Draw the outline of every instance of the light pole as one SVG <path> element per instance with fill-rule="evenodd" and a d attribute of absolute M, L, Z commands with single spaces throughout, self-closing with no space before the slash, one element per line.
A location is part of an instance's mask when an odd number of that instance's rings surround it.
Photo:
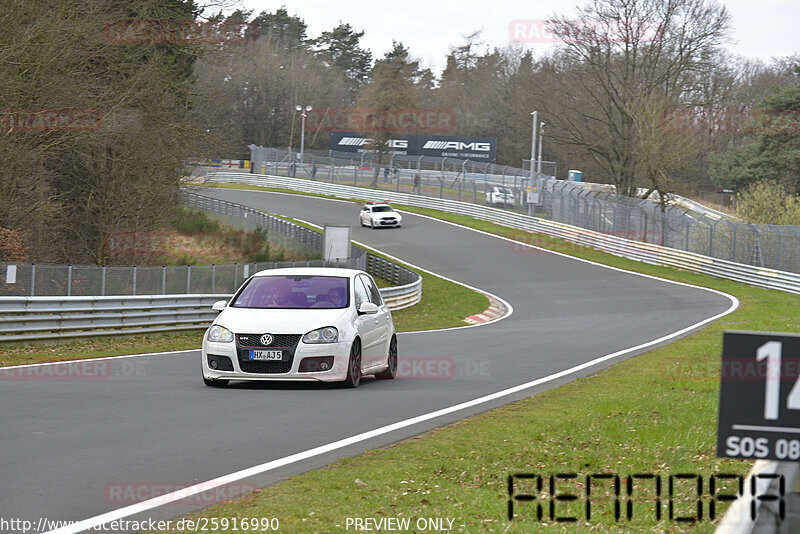
<path fill-rule="evenodd" d="M 543 130 L 546 122 L 539 122 L 539 140 L 538 155 L 537 172 L 541 174 L 542 156 Z"/>
<path fill-rule="evenodd" d="M 533 185 L 534 171 L 534 162 L 536 158 L 536 139 L 537 135 L 538 113 L 537 111 L 533 111 L 531 114 L 533 118 L 531 150 L 530 171 L 530 175 L 531 185 Z"/>
<path fill-rule="evenodd" d="M 296 105 L 296 111 L 301 112 L 301 138 L 300 159 L 301 165 L 304 161 L 303 159 L 304 151 L 304 136 L 305 126 L 306 112 L 311 111 L 313 106 L 308 105 L 304 107 L 300 105 Z"/>

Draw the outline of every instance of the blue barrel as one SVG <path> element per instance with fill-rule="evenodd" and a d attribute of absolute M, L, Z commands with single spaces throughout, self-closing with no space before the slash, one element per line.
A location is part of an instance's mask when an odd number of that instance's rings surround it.
<path fill-rule="evenodd" d="M 582 180 L 582 172 L 578 170 L 569 170 L 568 173 L 568 181 L 581 182 Z"/>

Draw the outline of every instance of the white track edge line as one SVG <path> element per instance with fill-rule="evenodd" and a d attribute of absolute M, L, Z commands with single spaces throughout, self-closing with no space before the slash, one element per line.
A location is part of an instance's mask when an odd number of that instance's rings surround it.
<path fill-rule="evenodd" d="M 716 320 L 734 311 L 739 305 L 739 300 L 731 296 L 731 305 L 726 311 L 657 339 L 612 353 L 547 376 L 468 401 L 444 408 L 320 446 L 232 473 L 164 495 L 102 514 L 49 532 L 48 534 L 72 534 L 97 527 L 104 524 L 187 498 L 193 495 L 307 459 L 420 423 L 508 396 L 525 390 L 575 373 L 614 358 L 661 343 L 684 334 Z"/>
<path fill-rule="evenodd" d="M 501 398 L 575 373 L 611 359 L 652 346 L 677 337 L 712 322 L 733 312 L 739 307 L 740 301 L 736 297 L 715 289 L 684 283 L 610 266 L 542 248 L 522 242 L 526 246 L 549 253 L 617 271 L 636 275 L 664 282 L 700 289 L 726 297 L 731 301 L 731 306 L 723 312 L 651 341 L 606 355 L 562 371 L 510 388 L 465 402 L 408 419 L 272 461 L 245 469 L 164 495 L 81 521 L 72 525 L 51 531 L 49 534 L 71 534 L 102 525 L 108 522 L 146 511 L 233 482 L 357 443 L 426 421 Z M 508 241 L 519 242 L 508 238 L 425 215 L 413 214 L 465 229 Z M 480 325 L 470 325 L 462 328 L 467 328 Z"/>

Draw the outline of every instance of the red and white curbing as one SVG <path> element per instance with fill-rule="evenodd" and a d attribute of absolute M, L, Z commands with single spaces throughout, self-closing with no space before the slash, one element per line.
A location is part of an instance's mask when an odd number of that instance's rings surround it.
<path fill-rule="evenodd" d="M 476 324 L 492 322 L 503 317 L 508 313 L 508 309 L 504 303 L 490 295 L 485 294 L 490 302 L 490 306 L 484 311 L 482 313 L 470 316 L 464 319 L 465 322 L 471 324 Z"/>

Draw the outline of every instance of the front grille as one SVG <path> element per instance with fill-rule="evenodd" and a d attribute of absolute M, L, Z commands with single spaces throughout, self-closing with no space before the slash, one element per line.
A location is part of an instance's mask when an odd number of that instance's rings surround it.
<path fill-rule="evenodd" d="M 243 372 L 254 373 L 271 374 L 288 373 L 291 369 L 296 347 L 302 335 L 297 334 L 271 334 L 273 337 L 273 342 L 269 345 L 264 345 L 260 343 L 260 337 L 264 334 L 237 334 L 236 337 L 240 368 Z M 249 349 L 278 348 L 283 350 L 287 359 L 280 361 L 257 361 L 249 360 Z"/>
<path fill-rule="evenodd" d="M 273 342 L 268 345 L 261 344 L 260 337 L 264 334 L 238 334 L 236 335 L 238 347 L 247 348 L 289 348 L 295 346 L 301 337 L 299 334 L 272 334 L 273 338 Z"/>
<path fill-rule="evenodd" d="M 389 217 L 381 219 L 381 224 L 384 225 L 393 225 L 397 224 L 397 219 L 393 217 Z"/>
<path fill-rule="evenodd" d="M 260 361 L 240 360 L 240 366 L 243 372 L 254 373 L 273 374 L 288 373 L 291 369 L 293 358 L 288 361 Z"/>

